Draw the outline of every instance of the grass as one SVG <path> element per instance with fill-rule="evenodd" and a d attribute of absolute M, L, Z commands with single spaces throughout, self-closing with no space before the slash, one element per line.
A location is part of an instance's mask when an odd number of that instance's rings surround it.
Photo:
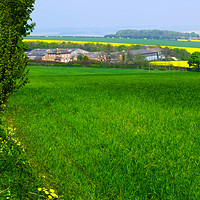
<path fill-rule="evenodd" d="M 21 146 L 19 140 L 15 139 L 13 135 L 16 129 L 12 127 L 11 127 L 5 131 L 3 127 L 2 120 L 0 123 L 0 172 L 1 170 L 0 179 L 0 199 L 24 199 L 25 195 L 27 197 L 33 196 L 28 192 L 33 189 L 31 188 L 37 187 L 37 179 L 33 172 L 31 167 L 30 167 L 27 159 L 25 153 L 24 155 L 24 150 L 23 146 Z"/>
<path fill-rule="evenodd" d="M 199 135 L 200 125 L 200 114 L 199 110 L 200 100 L 200 77 L 198 73 L 178 72 L 160 72 L 154 71 L 150 73 L 143 70 L 98 69 L 51 67 L 31 67 L 30 84 L 16 94 L 12 96 L 7 111 L 6 118 L 16 119 L 12 123 L 17 129 L 16 134 L 19 141 L 26 146 L 29 161 L 37 173 L 44 177 L 43 182 L 54 188 L 63 199 L 93 199 L 97 200 L 118 199 L 174 199 L 188 200 L 188 199 L 200 199 L 200 139 Z"/>
<path fill-rule="evenodd" d="M 17 139 L 15 133 L 17 128 L 12 126 L 12 122 L 11 118 L 9 122 L 11 127 L 5 127 L 5 122 L 3 122 L 3 118 L 1 115 L 0 128 L 0 172 L 1 170 L 0 179 L 0 199 L 6 199 L 19 200 L 26 199 L 30 200 L 51 199 L 57 199 L 58 196 L 53 189 L 40 188 L 43 182 L 39 176 L 33 169 L 33 165 L 30 163 L 26 153 L 25 146 Z"/>

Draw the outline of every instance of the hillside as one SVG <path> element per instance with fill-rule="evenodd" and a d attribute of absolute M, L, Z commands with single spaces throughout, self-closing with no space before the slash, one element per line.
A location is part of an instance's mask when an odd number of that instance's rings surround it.
<path fill-rule="evenodd" d="M 111 34 L 103 36 L 106 37 L 110 37 L 121 38 L 119 37 L 125 38 L 130 37 L 128 38 L 143 39 L 145 38 L 150 39 L 180 39 L 180 38 L 184 39 L 188 39 L 191 37 L 198 37 L 199 35 L 193 32 L 191 33 L 185 33 L 172 31 L 162 30 L 141 30 L 128 29 L 124 30 L 117 31 L 116 34 Z"/>
<path fill-rule="evenodd" d="M 44 185 L 38 185 L 39 188 L 53 188 L 61 199 L 88 200 L 147 199 L 179 199 L 183 200 L 190 199 L 196 200 L 200 199 L 199 189 L 200 185 L 199 161 L 200 147 L 199 137 L 200 123 L 199 113 L 200 95 L 199 74 L 184 72 L 166 72 L 154 71 L 150 73 L 146 70 L 129 70 L 82 68 L 77 68 L 30 66 L 30 83 L 17 93 L 13 95 L 7 108 L 6 119 L 14 118 L 13 126 L 17 127 L 15 135 L 26 149 L 27 155 L 35 172 L 43 178 Z M 37 187 L 27 191 L 40 194 Z M 26 194 L 22 199 L 28 199 Z M 37 199 L 35 194 L 32 199 Z M 23 186 L 28 183 L 22 182 Z"/>

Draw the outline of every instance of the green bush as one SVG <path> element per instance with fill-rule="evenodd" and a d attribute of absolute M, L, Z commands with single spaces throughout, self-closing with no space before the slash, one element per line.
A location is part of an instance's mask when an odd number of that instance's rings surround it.
<path fill-rule="evenodd" d="M 96 68 L 102 67 L 100 65 L 96 64 L 92 64 L 89 66 Z"/>
<path fill-rule="evenodd" d="M 79 67 L 84 66 L 82 64 L 74 63 L 73 62 L 73 67 Z"/>
<path fill-rule="evenodd" d="M 160 71 L 167 71 L 167 68 L 161 67 L 163 68 L 159 68 Z"/>

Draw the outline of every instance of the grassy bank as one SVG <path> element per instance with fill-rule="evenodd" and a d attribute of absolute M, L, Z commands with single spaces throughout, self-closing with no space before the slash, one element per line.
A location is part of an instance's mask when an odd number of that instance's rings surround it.
<path fill-rule="evenodd" d="M 7 110 L 7 120 L 12 116 L 15 125 L 17 138 L 26 146 L 29 162 L 33 163 L 35 172 L 45 177 L 43 181 L 47 184 L 53 186 L 64 199 L 158 199 L 200 199 L 200 167 L 200 139 L 199 135 L 200 121 L 199 107 L 200 103 L 200 77 L 198 73 L 176 72 L 161 72 L 155 71 L 150 73 L 144 70 L 100 69 L 80 68 L 45 67 L 31 67 L 30 78 L 31 83 L 12 97 Z"/>
<path fill-rule="evenodd" d="M 57 199 L 58 196 L 53 189 L 45 189 L 51 187 L 43 181 L 44 177 L 43 177 L 34 170 L 34 165 L 30 161 L 26 152 L 25 146 L 21 143 L 16 135 L 15 135 L 17 128 L 13 126 L 13 118 L 9 118 L 9 122 L 8 120 L 6 124 L 2 115 L 0 117 L 0 173 L 1 171 L 0 178 L 0 199 L 4 200 L 5 199 L 20 200 L 25 199 L 32 200 L 53 199 Z"/>

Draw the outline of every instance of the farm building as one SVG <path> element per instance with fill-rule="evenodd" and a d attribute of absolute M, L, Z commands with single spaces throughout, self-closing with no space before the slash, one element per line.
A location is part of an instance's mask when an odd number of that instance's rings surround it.
<path fill-rule="evenodd" d="M 90 52 L 80 49 L 35 49 L 29 52 L 26 52 L 27 57 L 28 55 L 29 60 L 38 61 L 46 61 L 59 62 L 66 63 L 72 61 L 76 61 L 78 55 L 88 56 L 90 60 L 91 59 L 101 61 L 106 61 L 106 57 L 105 53 L 101 52 Z"/>
<path fill-rule="evenodd" d="M 27 52 L 25 52 L 29 59 L 30 60 L 35 60 L 36 61 L 43 60 L 44 56 L 48 54 L 48 49 L 34 49 L 34 50 Z"/>
<path fill-rule="evenodd" d="M 137 50 L 133 50 L 128 53 L 132 54 L 134 56 L 138 54 L 140 54 L 144 56 L 145 56 L 146 60 L 150 61 L 157 60 L 164 58 L 164 55 L 162 53 L 160 48 L 151 48 L 145 47 L 147 48 Z"/>
<path fill-rule="evenodd" d="M 89 59 L 105 62 L 106 60 L 106 54 L 103 52 L 90 52 L 80 49 L 69 49 L 69 52 L 70 50 L 72 56 L 76 56 L 77 57 L 79 55 L 88 56 L 89 58 Z"/>
<path fill-rule="evenodd" d="M 130 55 L 128 56 L 134 58 L 134 56 L 138 55 L 142 55 L 144 56 L 146 60 L 151 61 L 159 60 L 165 58 L 165 57 L 162 52 L 160 48 L 153 48 L 145 47 L 143 48 L 142 48 L 138 50 L 131 50 L 127 52 L 126 51 L 116 52 L 111 53 L 110 56 L 111 61 L 121 61 L 127 58 L 127 55 Z"/>
<path fill-rule="evenodd" d="M 89 57 L 89 59 L 100 61 L 105 62 L 106 60 L 106 54 L 103 52 L 90 52 L 85 54 L 83 54 Z"/>
<path fill-rule="evenodd" d="M 47 54 L 44 56 L 43 60 L 47 61 L 51 61 L 60 62 L 66 63 L 70 61 L 71 61 L 71 52 L 67 50 L 69 49 L 49 49 Z"/>
<path fill-rule="evenodd" d="M 90 52 L 77 48 L 74 49 L 69 49 L 69 51 L 70 51 L 72 56 L 76 56 L 77 57 L 79 55 L 84 55 Z"/>
<path fill-rule="evenodd" d="M 107 61 L 107 57 L 105 53 L 103 52 L 90 52 L 80 49 L 35 49 L 31 51 L 26 53 L 31 61 L 32 60 L 39 61 L 39 60 L 44 61 L 58 62 L 67 63 L 71 61 L 76 61 L 78 55 L 88 56 L 90 60 L 95 60 L 104 62 Z M 159 60 L 165 58 L 160 48 L 152 48 L 147 47 L 137 50 L 131 50 L 127 52 L 123 51 L 119 52 L 114 52 L 109 54 L 109 59 L 111 62 L 114 61 L 119 61 L 126 60 L 128 55 L 134 58 L 134 56 L 139 54 L 143 55 L 146 59 L 146 60 L 151 61 Z"/>
<path fill-rule="evenodd" d="M 26 54 L 30 60 L 39 61 L 46 61 L 59 62 L 66 63 L 70 61 L 71 61 L 78 59 L 76 57 L 71 55 L 71 52 L 67 49 L 35 49 L 29 52 L 26 52 Z"/>

